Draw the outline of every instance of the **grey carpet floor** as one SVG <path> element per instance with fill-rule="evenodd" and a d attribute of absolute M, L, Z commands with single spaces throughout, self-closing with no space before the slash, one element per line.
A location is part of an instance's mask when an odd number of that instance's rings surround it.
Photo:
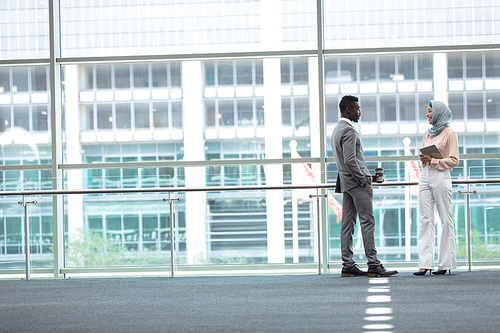
<path fill-rule="evenodd" d="M 312 332 L 496 332 L 500 332 L 500 271 L 457 271 L 450 275 L 416 277 L 407 272 L 387 278 L 341 278 L 337 274 L 315 275 L 249 276 L 227 277 L 125 278 L 34 280 L 0 280 L 0 332 Z"/>

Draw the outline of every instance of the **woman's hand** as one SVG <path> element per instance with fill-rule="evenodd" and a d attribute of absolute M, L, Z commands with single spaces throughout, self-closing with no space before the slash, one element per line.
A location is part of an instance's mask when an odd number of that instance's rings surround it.
<path fill-rule="evenodd" d="M 420 161 L 423 164 L 421 165 L 426 165 L 430 164 L 430 163 L 432 159 L 432 157 L 428 155 L 425 154 L 421 154 L 419 155 Z"/>

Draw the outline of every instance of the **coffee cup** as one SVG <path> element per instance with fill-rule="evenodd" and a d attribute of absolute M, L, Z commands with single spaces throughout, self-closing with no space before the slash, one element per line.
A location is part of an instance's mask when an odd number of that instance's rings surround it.
<path fill-rule="evenodd" d="M 375 168 L 375 181 L 378 183 L 382 183 L 384 181 L 383 174 L 384 169 L 382 168 Z"/>

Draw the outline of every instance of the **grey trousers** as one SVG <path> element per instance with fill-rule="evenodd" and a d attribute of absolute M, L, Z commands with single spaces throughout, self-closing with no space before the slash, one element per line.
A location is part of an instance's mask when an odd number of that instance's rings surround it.
<path fill-rule="evenodd" d="M 353 235 L 356 223 L 356 218 L 359 216 L 360 225 L 367 262 L 369 267 L 375 267 L 380 265 L 380 261 L 377 258 L 377 252 L 374 240 L 375 220 L 373 212 L 373 189 L 370 184 L 366 184 L 365 187 L 357 186 L 348 190 L 343 193 L 342 211 L 341 238 L 341 246 L 343 265 L 345 267 L 350 267 L 354 265 L 352 245 L 353 243 Z"/>

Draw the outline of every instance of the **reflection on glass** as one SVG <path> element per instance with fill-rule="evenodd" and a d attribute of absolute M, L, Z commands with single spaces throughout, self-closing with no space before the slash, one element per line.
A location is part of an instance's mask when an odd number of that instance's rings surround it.
<path fill-rule="evenodd" d="M 363 81 L 376 81 L 375 58 L 372 56 L 368 57 L 360 57 L 360 80 Z"/>
<path fill-rule="evenodd" d="M 376 97 L 374 96 L 361 96 L 359 102 L 360 106 L 362 115 L 361 116 L 361 121 L 366 122 L 373 122 L 377 121 L 377 104 Z"/>
<path fill-rule="evenodd" d="M 10 86 L 10 69 L 5 67 L 0 67 L 0 93 L 6 93 L 11 91 Z"/>
<path fill-rule="evenodd" d="M 380 98 L 380 109 L 381 121 L 396 121 L 396 103 L 395 96 L 381 95 Z"/>
<path fill-rule="evenodd" d="M 234 120 L 233 101 L 231 100 L 221 100 L 219 103 L 219 126 L 233 126 L 234 124 Z"/>
<path fill-rule="evenodd" d="M 4 132 L 8 129 L 10 129 L 12 125 L 11 116 L 11 107 L 0 107 L 0 132 Z"/>
<path fill-rule="evenodd" d="M 31 78 L 32 90 L 35 91 L 47 91 L 48 81 L 48 77 L 47 73 L 48 69 L 46 66 L 37 66 L 32 68 Z"/>
<path fill-rule="evenodd" d="M 105 65 L 97 65 L 95 66 L 96 84 L 97 89 L 111 89 L 112 87 L 112 75 L 111 71 L 112 69 L 111 65 L 103 64 Z M 84 69 L 88 71 L 88 85 L 91 90 L 92 88 L 92 69 L 91 67 Z"/>
<path fill-rule="evenodd" d="M 281 102 L 282 100 L 281 108 L 282 106 L 282 125 L 285 126 L 291 126 L 291 100 L 290 98 L 282 97 Z"/>
<path fill-rule="evenodd" d="M 397 57 L 398 70 L 398 74 L 403 75 L 402 79 L 405 80 L 414 80 L 415 78 L 414 57 L 414 55 L 401 55 Z"/>
<path fill-rule="evenodd" d="M 32 107 L 33 125 L 33 130 L 36 131 L 47 131 L 48 129 L 48 107 L 45 105 L 36 105 Z"/>
<path fill-rule="evenodd" d="M 131 108 L 129 103 L 118 103 L 115 105 L 116 109 L 116 128 L 119 129 L 131 129 Z"/>
<path fill-rule="evenodd" d="M 112 113 L 112 108 L 110 104 L 98 104 L 97 107 L 97 128 L 100 129 L 112 129 L 113 120 Z"/>
<path fill-rule="evenodd" d="M 481 93 L 467 93 L 466 97 L 467 99 L 467 115 L 468 119 L 483 119 L 483 94 Z"/>
<path fill-rule="evenodd" d="M 237 84 L 242 85 L 251 85 L 252 83 L 252 61 L 239 61 L 236 63 L 237 71 Z"/>
<path fill-rule="evenodd" d="M 482 54 L 478 52 L 469 52 L 471 53 L 466 53 L 466 77 L 469 78 L 482 78 Z"/>
<path fill-rule="evenodd" d="M 148 71 L 148 64 L 134 64 L 133 67 L 134 83 L 134 87 L 137 88 L 146 88 L 149 86 Z"/>
<path fill-rule="evenodd" d="M 306 58 L 295 58 L 291 60 L 293 63 L 293 73 L 294 83 L 295 85 L 299 85 L 308 84 L 308 59 Z"/>
<path fill-rule="evenodd" d="M 14 109 L 14 126 L 20 128 L 21 128 L 29 132 L 30 128 L 29 115 L 29 107 L 27 106 L 15 106 Z"/>
<path fill-rule="evenodd" d="M 433 77 L 433 54 L 428 53 L 426 54 L 421 54 L 417 55 L 418 69 L 418 79 L 421 80 L 431 80 Z"/>
<path fill-rule="evenodd" d="M 218 74 L 217 76 L 218 84 L 221 85 L 233 85 L 233 62 L 231 61 L 219 61 L 217 64 L 217 70 Z"/>
<path fill-rule="evenodd" d="M 166 102 L 154 102 L 153 105 L 153 126 L 156 128 L 168 128 L 169 121 L 168 120 L 168 103 Z"/>
<path fill-rule="evenodd" d="M 130 82 L 130 65 L 126 64 L 116 64 L 114 70 L 115 68 L 115 88 L 119 89 L 123 89 L 125 88 L 129 89 L 131 87 Z"/>
<path fill-rule="evenodd" d="M 239 100 L 237 103 L 238 115 L 237 120 L 238 118 L 238 126 L 253 126 L 253 120 L 254 118 L 253 113 L 253 109 L 252 100 Z"/>
<path fill-rule="evenodd" d="M 448 73 L 448 78 L 451 79 L 463 79 L 463 56 L 465 56 L 461 53 L 448 53 L 447 55 Z"/>
<path fill-rule="evenodd" d="M 305 98 L 297 98 L 295 99 L 294 100 L 294 110 L 295 124 L 295 128 L 299 129 L 297 128 L 304 126 L 308 126 L 309 124 L 310 117 L 309 116 L 309 99 Z"/>
<path fill-rule="evenodd" d="M 182 112 L 183 114 L 182 106 L 182 102 L 176 102 L 174 100 L 171 104 L 172 110 L 172 127 L 175 128 L 182 128 L 183 126 L 183 117 Z"/>
<path fill-rule="evenodd" d="M 500 60 L 496 53 L 497 52 L 485 52 L 485 73 L 487 78 L 500 78 Z"/>
<path fill-rule="evenodd" d="M 149 128 L 150 124 L 149 123 L 150 116 L 149 118 L 149 104 L 147 103 L 135 103 L 134 106 L 135 124 L 135 128 Z"/>
<path fill-rule="evenodd" d="M 464 104 L 463 100 L 464 98 L 464 94 L 462 93 L 449 93 L 448 97 L 449 103 L 449 107 L 453 114 L 453 118 L 458 120 L 459 119 L 464 119 Z"/>
<path fill-rule="evenodd" d="M 416 116 L 416 112 L 415 108 L 416 104 L 416 100 L 415 95 L 400 95 L 399 98 L 400 120 L 403 121 L 414 121 Z"/>
<path fill-rule="evenodd" d="M 395 61 L 395 56 L 379 56 L 379 77 L 380 81 L 385 81 L 392 80 L 397 81 L 405 79 L 404 72 L 404 68 L 399 68 L 399 76 L 396 76 Z"/>
<path fill-rule="evenodd" d="M 487 92 L 486 95 L 486 105 L 487 111 L 486 109 L 488 119 L 496 119 L 500 118 L 500 93 L 498 92 Z"/>

